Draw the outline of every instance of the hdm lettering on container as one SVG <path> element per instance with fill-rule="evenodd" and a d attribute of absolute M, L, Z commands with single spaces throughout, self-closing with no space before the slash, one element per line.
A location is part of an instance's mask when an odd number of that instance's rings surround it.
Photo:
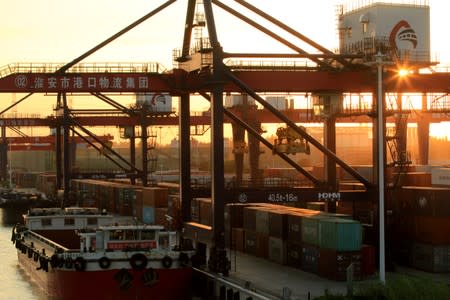
<path fill-rule="evenodd" d="M 337 201 L 341 200 L 341 196 L 340 192 L 325 192 L 321 193 L 318 193 L 318 200 L 327 201 Z"/>

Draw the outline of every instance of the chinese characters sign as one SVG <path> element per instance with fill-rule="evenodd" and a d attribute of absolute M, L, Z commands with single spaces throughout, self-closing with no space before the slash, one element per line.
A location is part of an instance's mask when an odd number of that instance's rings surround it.
<path fill-rule="evenodd" d="M 46 92 L 93 92 L 98 91 L 121 92 L 128 92 L 145 91 L 150 89 L 150 76 L 144 74 L 100 73 L 70 74 L 72 73 L 62 74 L 18 74 L 12 77 L 9 86 L 15 91 Z M 152 81 L 161 82 L 156 77 Z"/>

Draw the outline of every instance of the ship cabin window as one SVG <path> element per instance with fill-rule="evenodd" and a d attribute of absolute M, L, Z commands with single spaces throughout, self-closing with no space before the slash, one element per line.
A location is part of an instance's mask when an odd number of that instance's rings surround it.
<path fill-rule="evenodd" d="M 141 240 L 155 240 L 155 231 L 153 230 L 142 230 L 141 233 Z"/>
<path fill-rule="evenodd" d="M 64 221 L 64 225 L 68 226 L 69 225 L 75 225 L 75 219 L 73 218 L 65 218 Z"/>
<path fill-rule="evenodd" d="M 124 234 L 122 230 L 115 230 L 111 232 L 110 239 L 113 240 L 123 240 L 124 238 Z"/>
<path fill-rule="evenodd" d="M 98 219 L 96 218 L 87 218 L 87 224 L 90 225 L 97 225 L 98 223 Z"/>
<path fill-rule="evenodd" d="M 124 239 L 127 240 L 136 240 L 137 238 L 136 234 L 134 230 L 124 230 Z"/>
<path fill-rule="evenodd" d="M 165 235 L 167 236 L 160 236 L 159 239 L 159 244 L 160 248 L 167 249 L 169 249 L 169 236 Z"/>
<path fill-rule="evenodd" d="M 41 225 L 44 226 L 51 226 L 52 224 L 52 219 L 48 218 L 45 218 L 41 219 Z"/>

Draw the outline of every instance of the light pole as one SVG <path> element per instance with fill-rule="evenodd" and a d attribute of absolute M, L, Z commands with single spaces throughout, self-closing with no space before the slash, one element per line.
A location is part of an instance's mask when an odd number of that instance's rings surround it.
<path fill-rule="evenodd" d="M 12 148 L 11 143 L 10 141 L 8 145 L 9 147 L 9 161 L 8 165 L 9 173 L 9 188 L 13 188 L 12 175 Z"/>
<path fill-rule="evenodd" d="M 385 275 L 385 232 L 384 199 L 384 172 L 385 162 L 384 153 L 385 149 L 384 126 L 384 102 L 382 82 L 383 80 L 383 55 L 379 52 L 375 56 L 375 60 L 377 67 L 377 125 L 378 147 L 378 178 L 379 200 L 379 275 L 381 283 L 385 284 L 386 280 Z"/>

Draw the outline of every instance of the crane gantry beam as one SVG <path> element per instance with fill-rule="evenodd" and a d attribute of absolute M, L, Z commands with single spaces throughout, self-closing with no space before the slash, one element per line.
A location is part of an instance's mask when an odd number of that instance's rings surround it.
<path fill-rule="evenodd" d="M 120 72 L 81 73 L 65 73 L 59 74 L 43 72 L 26 72 L 12 73 L 0 78 L 0 93 L 112 93 L 169 93 L 174 96 L 202 91 L 207 92 L 210 88 L 211 77 L 207 74 L 194 72 L 190 73 L 180 69 L 167 73 L 157 73 L 135 72 L 124 73 Z M 254 70 L 241 71 L 234 71 L 231 65 L 231 72 L 240 80 L 247 83 L 256 92 L 280 92 L 284 93 L 293 92 L 312 92 L 331 91 L 345 93 L 374 92 L 376 79 L 375 73 L 368 69 L 345 71 L 316 71 L 258 70 L 256 66 Z M 404 77 L 399 75 L 395 72 L 386 72 L 383 83 L 386 92 L 405 93 L 449 93 L 450 72 L 437 72 L 426 74 L 414 73 Z M 239 88 L 230 81 L 225 81 L 224 92 L 240 92 Z"/>

